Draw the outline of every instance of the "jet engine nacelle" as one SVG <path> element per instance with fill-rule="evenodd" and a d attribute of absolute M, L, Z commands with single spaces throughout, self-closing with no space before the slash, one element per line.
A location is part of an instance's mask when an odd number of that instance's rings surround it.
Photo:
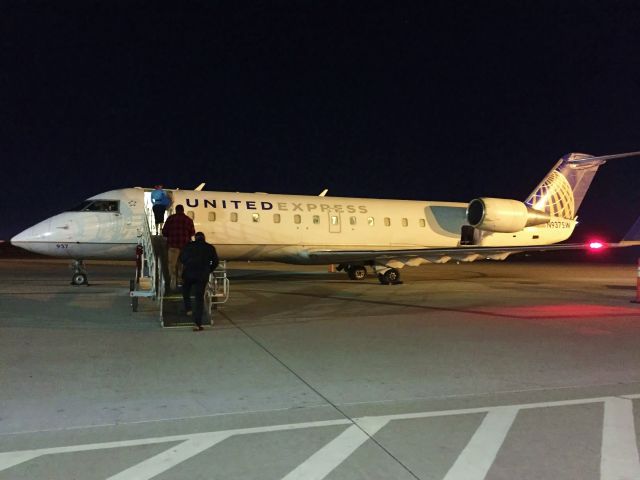
<path fill-rule="evenodd" d="M 520 231 L 526 227 L 548 223 L 552 218 L 544 212 L 540 212 L 529 207 L 521 201 L 507 199 L 489 198 L 483 197 L 471 201 L 468 206 L 467 211 L 467 220 L 470 225 L 480 230 L 503 233 L 512 233 Z"/>

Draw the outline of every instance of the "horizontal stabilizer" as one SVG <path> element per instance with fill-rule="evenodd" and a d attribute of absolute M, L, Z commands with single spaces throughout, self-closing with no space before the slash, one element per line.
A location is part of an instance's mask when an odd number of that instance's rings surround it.
<path fill-rule="evenodd" d="M 599 156 L 580 156 L 576 158 L 569 158 L 567 163 L 572 164 L 589 163 L 599 161 L 605 161 L 636 156 L 640 156 L 640 151 L 636 151 L 634 152 L 630 152 L 618 154 L 614 154 Z"/>

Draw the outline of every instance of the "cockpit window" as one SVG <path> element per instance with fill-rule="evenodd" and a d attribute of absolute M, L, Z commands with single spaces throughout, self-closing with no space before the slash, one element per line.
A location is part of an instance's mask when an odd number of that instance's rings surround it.
<path fill-rule="evenodd" d="M 66 211 L 81 211 L 104 212 L 119 212 L 119 201 L 115 200 L 86 200 L 75 207 Z"/>
<path fill-rule="evenodd" d="M 70 208 L 66 211 L 83 211 L 85 207 L 89 205 L 92 202 L 90 201 L 84 201 L 78 205 L 74 206 L 73 208 Z"/>

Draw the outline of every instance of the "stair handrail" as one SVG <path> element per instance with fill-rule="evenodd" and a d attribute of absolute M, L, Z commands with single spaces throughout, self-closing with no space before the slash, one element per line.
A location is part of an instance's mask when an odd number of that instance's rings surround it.
<path fill-rule="evenodd" d="M 153 247 L 150 221 L 153 217 L 153 213 L 145 204 L 144 208 L 145 214 L 145 220 L 141 240 L 143 249 L 144 259 L 146 263 L 148 275 L 151 280 L 151 289 L 155 298 L 159 301 L 162 299 L 158 288 L 161 283 L 162 272 Z"/>

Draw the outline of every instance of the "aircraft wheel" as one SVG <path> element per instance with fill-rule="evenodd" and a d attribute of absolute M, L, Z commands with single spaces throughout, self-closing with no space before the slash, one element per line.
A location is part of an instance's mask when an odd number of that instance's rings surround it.
<path fill-rule="evenodd" d="M 74 273 L 72 277 L 71 284 L 74 285 L 86 285 L 88 284 L 87 275 L 83 273 Z"/>
<path fill-rule="evenodd" d="M 361 265 L 353 265 L 348 267 L 347 271 L 348 275 L 351 280 L 363 280 L 367 275 L 367 271 L 365 267 Z"/>
<path fill-rule="evenodd" d="M 379 279 L 382 284 L 389 285 L 398 284 L 402 283 L 400 280 L 400 273 L 396 268 L 392 268 L 382 273 L 384 274 L 379 274 Z"/>

